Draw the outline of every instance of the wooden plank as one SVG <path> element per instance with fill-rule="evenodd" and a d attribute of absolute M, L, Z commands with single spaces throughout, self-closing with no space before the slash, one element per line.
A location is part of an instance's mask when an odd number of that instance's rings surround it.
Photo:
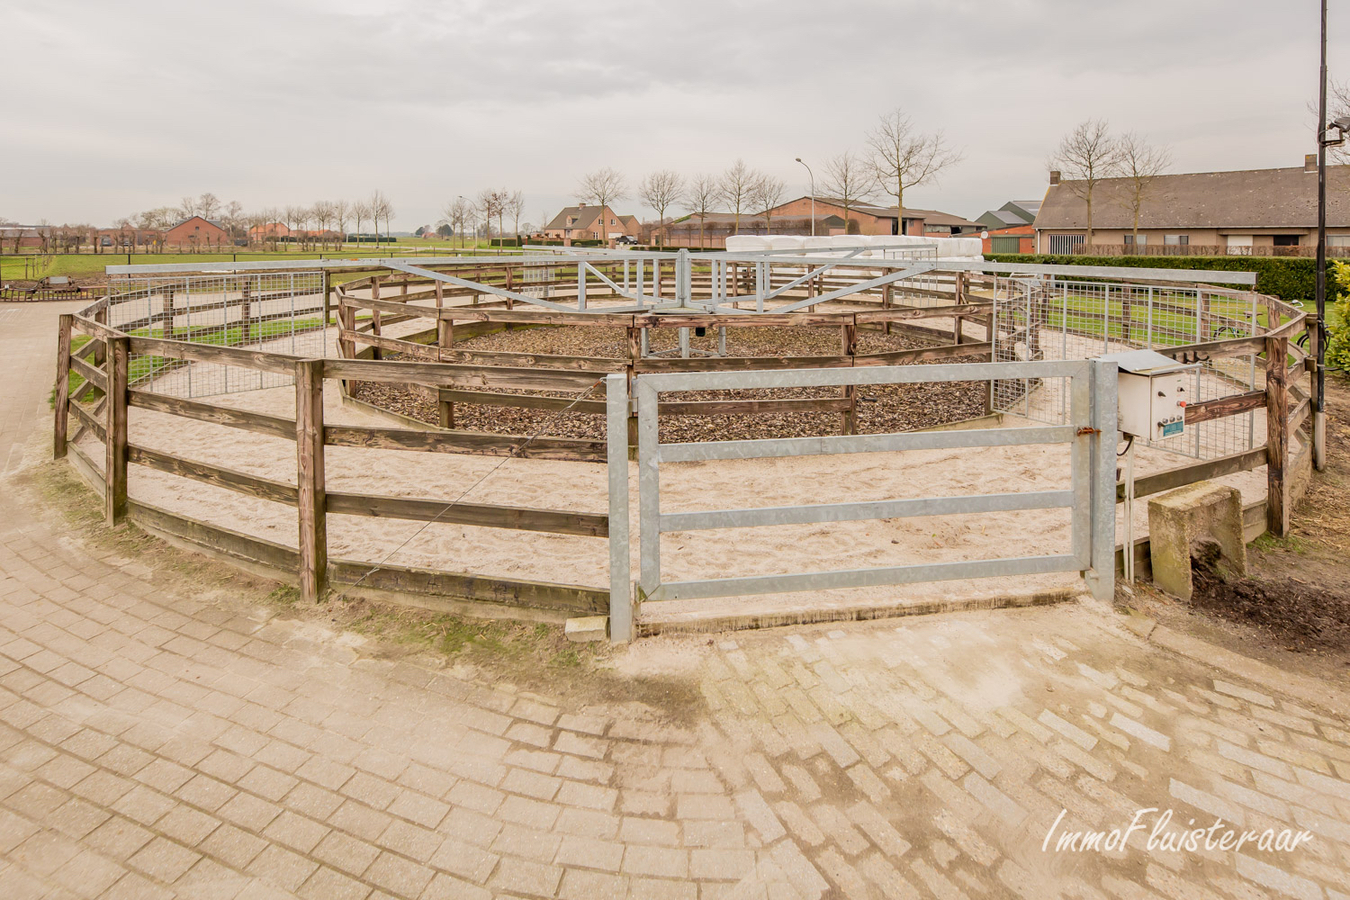
<path fill-rule="evenodd" d="M 119 336 L 108 340 L 107 383 L 105 414 L 105 520 L 110 527 L 119 524 L 125 516 L 127 507 L 128 421 L 127 392 L 130 348 L 128 338 Z"/>
<path fill-rule="evenodd" d="M 847 398 L 818 398 L 766 399 L 738 399 L 718 401 L 662 401 L 658 403 L 658 414 L 679 416 L 690 415 L 744 415 L 810 412 L 844 412 L 850 409 L 851 403 Z"/>
<path fill-rule="evenodd" d="M 592 396 L 602 397 L 604 390 L 603 376 L 608 373 L 596 371 L 544 370 L 508 367 L 478 367 L 439 363 L 341 359 L 327 361 L 326 376 L 356 381 L 407 383 L 414 382 L 437 386 L 467 388 L 488 387 L 551 391 L 591 391 Z"/>
<path fill-rule="evenodd" d="M 439 401 L 443 403 L 465 403 L 477 405 L 550 410 L 557 411 L 568 409 L 573 412 L 591 414 L 604 414 L 606 410 L 606 400 L 576 400 L 565 398 L 532 395 L 469 391 L 442 388 L 439 392 Z"/>
<path fill-rule="evenodd" d="M 585 536 L 604 537 L 608 535 L 608 515 L 491 505 L 441 500 L 331 492 L 327 496 L 327 513 L 468 525 L 483 527 Z"/>
<path fill-rule="evenodd" d="M 74 330 L 98 339 L 106 341 L 121 336 L 120 332 L 103 324 L 76 314 L 72 320 L 72 326 Z"/>
<path fill-rule="evenodd" d="M 1268 480 L 1267 509 L 1267 529 L 1276 536 L 1282 537 L 1288 534 L 1292 510 L 1288 501 L 1286 473 L 1288 445 L 1287 338 L 1267 338 L 1266 364 L 1267 420 L 1267 443 L 1266 448 Z"/>
<path fill-rule="evenodd" d="M 372 334 L 367 334 L 358 330 L 352 331 L 345 331 L 340 332 L 341 337 L 349 340 L 354 344 L 362 344 L 408 355 L 420 360 L 435 362 L 439 360 L 439 354 L 436 347 L 411 342 L 393 338 L 388 338 Z"/>
<path fill-rule="evenodd" d="M 956 345 L 950 345 L 859 355 L 854 360 L 854 366 L 893 365 L 914 362 L 955 358 L 985 354 L 992 350 L 992 342 L 973 342 Z"/>
<path fill-rule="evenodd" d="M 1235 415 L 1252 410 L 1263 408 L 1266 404 L 1266 393 L 1263 389 L 1222 398 L 1189 404 L 1185 411 L 1185 425 L 1191 425 Z"/>
<path fill-rule="evenodd" d="M 294 363 L 298 358 L 294 355 L 247 350 L 240 348 L 138 337 L 133 337 L 131 347 L 135 353 L 156 355 L 172 358 L 216 363 L 288 375 L 292 374 Z"/>
<path fill-rule="evenodd" d="M 768 313 L 754 315 L 718 314 L 698 315 L 678 313 L 659 314 L 653 313 L 634 315 L 633 327 L 664 328 L 693 327 L 828 327 L 835 328 L 853 321 L 854 313 L 850 312 L 833 313 L 796 313 L 777 315 Z"/>
<path fill-rule="evenodd" d="M 81 403 L 72 403 L 69 408 L 80 422 L 82 426 L 95 432 L 100 441 L 106 441 L 106 428 L 104 423 L 99 421 L 98 415 Z"/>
<path fill-rule="evenodd" d="M 343 426 L 334 425 L 325 427 L 325 441 L 327 446 L 345 446 L 395 450 L 458 453 L 495 456 L 517 456 L 524 458 L 572 460 L 602 462 L 606 460 L 606 445 L 604 441 L 543 437 L 535 437 L 527 442 L 526 436 L 493 434 L 460 431 L 446 432 Z"/>
<path fill-rule="evenodd" d="M 329 578 L 333 584 L 360 585 L 379 591 L 455 598 L 502 607 L 559 611 L 579 615 L 606 614 L 610 597 L 607 590 L 581 586 L 494 578 L 485 576 L 397 566 L 386 564 L 378 565 L 346 560 L 329 560 Z"/>
<path fill-rule="evenodd" d="M 139 526 L 152 533 L 192 544 L 212 554 L 220 554 L 232 559 L 247 563 L 260 564 L 277 570 L 289 576 L 298 571 L 298 552 L 292 548 L 173 512 L 132 499 L 129 504 L 128 518 Z"/>
<path fill-rule="evenodd" d="M 584 357 L 492 351 L 479 351 L 442 349 L 439 361 L 457 364 L 492 366 L 579 370 L 611 373 L 624 372 L 626 361 L 614 358 Z"/>
<path fill-rule="evenodd" d="M 297 448 L 297 507 L 299 523 L 299 573 L 302 599 L 307 602 L 319 602 L 325 589 L 328 563 L 327 559 L 324 414 L 323 403 L 324 359 L 301 360 L 295 364 L 296 411 L 295 431 Z"/>
<path fill-rule="evenodd" d="M 1287 428 L 1287 432 L 1292 435 L 1304 422 L 1308 417 L 1311 411 L 1311 403 L 1310 399 L 1303 399 L 1290 414 Z"/>
<path fill-rule="evenodd" d="M 1248 338 L 1239 338 L 1192 344 L 1175 347 L 1159 347 L 1158 352 L 1184 363 L 1202 362 L 1213 359 L 1260 353 L 1266 349 L 1266 338 L 1262 336 Z"/>
<path fill-rule="evenodd" d="M 471 308 L 461 307 L 447 307 L 439 311 L 439 317 L 457 322 L 471 322 L 475 321 L 509 323 L 552 325 L 581 325 L 623 327 L 633 327 L 634 316 L 630 314 L 591 312 L 562 312 L 547 310 L 516 309 L 510 310 L 489 308 L 484 305 Z"/>
<path fill-rule="evenodd" d="M 183 459 L 164 453 L 135 445 L 128 445 L 128 461 L 132 463 L 254 497 L 293 506 L 297 501 L 297 487 L 282 482 L 251 475 L 231 469 Z"/>
<path fill-rule="evenodd" d="M 918 307 L 910 307 L 892 308 L 875 312 L 856 312 L 856 320 L 858 324 L 867 324 L 929 318 L 972 318 L 987 315 L 992 311 L 992 304 L 980 304 L 973 303 L 928 308 Z"/>
<path fill-rule="evenodd" d="M 60 314 L 58 320 L 58 340 L 57 367 L 54 391 L 54 410 L 53 459 L 63 459 L 67 453 L 68 433 L 70 413 L 70 394 L 69 390 L 72 356 L 71 352 L 72 332 L 72 314 Z"/>
<path fill-rule="evenodd" d="M 1266 452 L 1264 447 L 1251 450 L 1137 478 L 1135 482 L 1135 498 L 1151 495 L 1201 481 L 1255 469 L 1266 464 Z M 1117 502 L 1123 501 L 1125 493 L 1124 482 L 1118 482 L 1116 493 Z"/>
<path fill-rule="evenodd" d="M 196 401 L 133 389 L 129 394 L 129 406 L 226 426 L 265 435 L 291 440 L 295 440 L 295 423 L 291 419 L 239 409 L 214 405 Z"/>
<path fill-rule="evenodd" d="M 107 392 L 107 378 L 104 372 L 81 359 L 71 356 L 67 356 L 69 367 L 79 374 L 89 383 L 100 390 Z"/>
<path fill-rule="evenodd" d="M 853 361 L 851 357 L 802 357 L 717 357 L 677 358 L 651 357 L 634 360 L 634 369 L 637 374 L 663 372 L 766 370 L 786 369 L 850 367 Z"/>

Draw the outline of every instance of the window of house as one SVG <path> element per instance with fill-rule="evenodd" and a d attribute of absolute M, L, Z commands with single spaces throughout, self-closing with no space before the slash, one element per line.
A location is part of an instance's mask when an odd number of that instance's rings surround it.
<path fill-rule="evenodd" d="M 1185 246 L 1189 245 L 1189 235 L 1181 234 L 1174 234 L 1170 235 L 1164 235 L 1164 246 Z"/>
<path fill-rule="evenodd" d="M 1300 235 L 1273 235 L 1273 245 L 1277 247 L 1296 247 L 1300 245 Z"/>
<path fill-rule="evenodd" d="M 1128 246 L 1131 246 L 1135 244 L 1135 235 L 1132 233 L 1123 235 L 1123 243 Z M 1146 245 L 1148 241 L 1148 234 L 1140 234 L 1138 237 L 1137 243 L 1140 247 Z"/>
<path fill-rule="evenodd" d="M 1327 246 L 1332 247 L 1342 247 L 1340 248 L 1350 247 L 1350 235 L 1327 235 Z"/>
<path fill-rule="evenodd" d="M 1226 250 L 1228 255 L 1251 255 L 1253 244 L 1253 239 L 1251 235 L 1228 235 L 1226 238 Z"/>
<path fill-rule="evenodd" d="M 615 219 L 611 218 L 610 222 L 609 223 L 610 226 L 613 226 L 617 224 Z"/>
<path fill-rule="evenodd" d="M 1081 251 L 1084 243 L 1084 236 L 1080 234 L 1052 234 L 1048 236 L 1049 242 L 1049 253 L 1053 255 L 1071 254 Z"/>

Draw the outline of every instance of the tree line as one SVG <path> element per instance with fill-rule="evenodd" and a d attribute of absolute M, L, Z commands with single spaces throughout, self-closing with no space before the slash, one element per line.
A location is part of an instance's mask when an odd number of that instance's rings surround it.
<path fill-rule="evenodd" d="M 864 135 L 864 148 L 860 151 L 850 148 L 827 160 L 818 184 L 812 171 L 813 195 L 830 198 L 844 209 L 847 230 L 850 212 L 884 194 L 894 199 L 896 206 L 902 208 L 906 190 L 935 182 L 942 171 L 962 160 L 962 153 L 950 147 L 941 132 L 921 132 L 903 110 L 898 108 L 879 117 L 877 124 Z M 657 225 L 664 230 L 670 209 L 682 210 L 700 221 L 700 244 L 704 241 L 706 218 L 715 213 L 730 213 L 733 233 L 739 233 L 742 216 L 764 218 L 767 231 L 771 231 L 774 211 L 782 202 L 786 184 L 781 178 L 752 167 L 739 158 L 721 174 L 699 173 L 688 176 L 668 169 L 647 173 L 637 184 L 635 197 L 657 213 Z M 621 172 L 607 166 L 583 176 L 575 192 L 576 199 L 601 206 L 631 198 L 629 182 Z M 602 216 L 601 238 L 607 238 L 607 225 Z"/>

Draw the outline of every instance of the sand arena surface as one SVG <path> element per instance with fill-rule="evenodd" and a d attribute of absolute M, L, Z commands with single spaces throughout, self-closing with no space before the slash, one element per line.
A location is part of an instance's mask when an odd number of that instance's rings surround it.
<path fill-rule="evenodd" d="M 662 468 L 662 509 L 669 512 L 1063 489 L 1069 486 L 1067 445 L 1054 445 L 674 464 Z M 1070 552 L 1068 509 L 674 533 L 663 537 L 663 579 L 672 580 L 885 566 Z M 326 456 L 327 488 L 334 491 L 600 513 L 607 512 L 607 478 L 604 464 L 330 447 Z M 608 586 L 608 542 L 603 539 L 457 525 L 329 515 L 328 529 L 330 557 L 604 588 Z M 753 612 L 772 614 L 833 606 L 989 599 L 1034 591 L 1078 589 L 1082 583 L 1076 573 L 652 604 L 643 611 L 670 617 Z M 295 483 L 295 447 L 293 442 L 140 409 L 131 409 L 130 443 L 282 482 Z M 212 524 L 290 546 L 297 545 L 297 518 L 293 508 L 134 465 L 128 474 L 131 497 Z M 293 418 L 294 388 L 283 387 L 214 396 L 209 402 Z M 335 381 L 326 384 L 325 417 L 330 424 L 390 426 L 385 416 L 342 404 Z M 1142 447 L 1135 462 L 1138 476 L 1187 463 L 1187 459 Z M 1223 479 L 1241 488 L 1245 504 L 1264 497 L 1264 469 Z M 637 569 L 637 464 L 629 464 L 634 573 Z M 169 392 L 188 374 L 182 369 L 159 380 L 154 389 Z M 1147 533 L 1147 502 L 1136 506 L 1136 537 Z M 101 465 L 101 444 L 86 436 L 85 449 Z M 1006 426 L 1036 424 L 1007 416 Z"/>

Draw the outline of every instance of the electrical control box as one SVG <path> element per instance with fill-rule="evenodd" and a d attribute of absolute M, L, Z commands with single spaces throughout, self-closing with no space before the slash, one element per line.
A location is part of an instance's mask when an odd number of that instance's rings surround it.
<path fill-rule="evenodd" d="M 1137 350 L 1105 355 L 1100 359 L 1116 361 L 1119 369 L 1118 388 L 1119 430 L 1148 442 L 1156 442 L 1185 434 L 1186 407 L 1192 402 L 1196 383 L 1195 365 L 1187 365 L 1150 350 Z"/>

